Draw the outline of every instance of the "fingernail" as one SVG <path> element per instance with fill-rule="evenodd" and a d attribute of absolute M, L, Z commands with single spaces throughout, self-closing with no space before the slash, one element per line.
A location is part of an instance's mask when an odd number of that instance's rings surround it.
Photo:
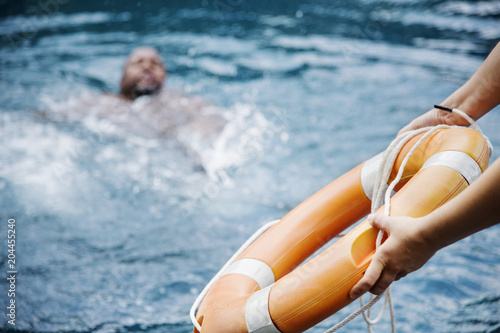
<path fill-rule="evenodd" d="M 349 297 L 354 300 L 359 297 L 358 293 L 355 293 L 353 292 L 349 294 Z"/>

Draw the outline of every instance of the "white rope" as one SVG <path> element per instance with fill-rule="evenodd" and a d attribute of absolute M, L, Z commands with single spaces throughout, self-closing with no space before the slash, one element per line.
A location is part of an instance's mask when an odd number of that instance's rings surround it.
<path fill-rule="evenodd" d="M 396 159 L 404 145 L 413 137 L 429 129 L 427 128 L 405 133 L 392 141 L 388 148 L 384 151 L 381 165 L 378 172 L 373 191 L 371 213 L 375 212 L 378 208 L 382 206 L 383 200 L 387 200 L 387 193 L 390 201 L 390 195 L 395 185 L 393 181 L 389 187 L 387 183 Z M 394 314 L 392 303 L 392 299 L 390 296 L 390 286 L 385 292 L 375 297 L 370 295 L 370 301 L 365 305 L 361 296 L 360 300 L 360 308 L 324 333 L 333 333 L 344 326 L 355 318 L 362 313 L 367 324 L 368 332 L 372 333 L 372 326 L 379 322 L 383 316 L 388 303 L 390 303 L 391 313 Z M 384 305 L 376 319 L 370 319 L 370 308 L 381 299 L 385 295 Z M 380 246 L 383 235 L 381 230 L 377 236 L 376 249 Z M 400 168 L 401 174 L 408 159 L 404 160 Z M 392 324 L 392 332 L 395 332 L 395 321 L 391 320 Z M 395 317 L 392 314 L 391 318 Z"/>
<path fill-rule="evenodd" d="M 336 331 L 344 326 L 363 312 L 372 307 L 375 303 L 379 301 L 382 296 L 382 294 L 381 294 L 372 299 L 371 301 L 359 309 L 354 312 L 337 324 L 331 328 L 324 332 L 325 333 L 332 333 Z"/>
<path fill-rule="evenodd" d="M 484 135 L 484 134 L 476 122 L 466 113 L 458 109 L 454 108 L 453 107 L 452 111 L 458 114 L 468 121 L 477 132 L 481 134 L 486 141 L 489 149 L 489 157 L 491 157 L 493 152 L 493 147 L 490 141 L 486 135 Z"/>
<path fill-rule="evenodd" d="M 266 231 L 279 222 L 279 220 L 269 222 L 260 228 L 240 247 L 205 287 L 199 295 L 193 304 L 190 310 L 190 318 L 195 328 L 201 333 L 201 325 L 197 322 L 196 317 L 196 311 L 207 293 L 212 286 L 224 273 L 231 264 L 258 238 Z"/>
<path fill-rule="evenodd" d="M 422 141 L 437 130 L 444 127 L 444 125 L 433 129 L 426 128 L 404 133 L 392 141 L 388 148 L 384 151 L 381 165 L 378 172 L 373 191 L 371 213 L 375 212 L 386 201 L 385 212 L 389 216 L 390 208 L 390 198 L 394 188 L 401 178 L 406 164 L 413 153 Z M 391 328 L 393 333 L 395 333 L 395 327 L 394 312 L 390 288 L 389 286 L 385 292 L 375 297 L 370 294 L 370 301 L 365 305 L 361 296 L 360 299 L 360 309 L 359 309 L 325 332 L 326 333 L 333 333 L 347 324 L 360 314 L 362 314 L 367 325 L 368 332 L 372 333 L 372 327 L 382 319 L 388 304 L 389 304 L 391 316 Z M 428 131 L 413 147 L 408 153 L 398 170 L 398 174 L 393 182 L 388 186 L 387 184 L 396 159 L 404 145 L 415 136 L 426 131 Z M 382 298 L 384 296 L 384 304 L 378 316 L 374 319 L 370 319 L 370 310 L 372 306 Z M 376 242 L 376 249 L 380 246 L 383 236 L 382 229 L 378 234 Z"/>
<path fill-rule="evenodd" d="M 394 139 L 383 154 L 382 163 L 379 169 L 373 191 L 371 212 L 373 213 L 385 203 L 384 210 L 385 215 L 390 216 L 390 199 L 394 189 L 401 179 L 406 165 L 410 158 L 423 141 L 440 129 L 459 126 L 439 125 L 434 127 L 428 127 L 412 131 L 406 132 Z M 370 294 L 370 301 L 365 305 L 361 296 L 360 299 L 360 309 L 354 312 L 343 320 L 326 331 L 324 333 L 332 333 L 343 327 L 349 322 L 362 313 L 367 326 L 368 332 L 372 333 L 372 327 L 382 319 L 388 304 L 390 311 L 392 333 L 396 333 L 395 317 L 390 285 L 385 292 L 375 297 Z M 415 143 L 405 157 L 398 171 L 397 175 L 390 185 L 387 185 L 393 167 L 396 159 L 404 145 L 411 139 L 422 132 L 427 132 Z M 475 121 L 463 111 L 454 108 L 451 112 L 455 112 L 463 117 L 472 125 L 474 129 L 484 137 L 488 145 L 490 157 L 492 154 L 493 149 L 489 140 L 483 133 Z M 385 294 L 384 304 L 378 316 L 374 319 L 370 319 L 370 309 Z M 376 244 L 376 250 L 380 245 L 384 234 L 383 230 L 380 230 L 377 237 Z"/>

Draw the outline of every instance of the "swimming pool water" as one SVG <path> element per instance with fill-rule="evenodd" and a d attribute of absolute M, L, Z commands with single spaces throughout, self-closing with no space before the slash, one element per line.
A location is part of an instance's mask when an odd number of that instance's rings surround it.
<path fill-rule="evenodd" d="M 16 327 L 7 323 L 8 280 L 0 279 L 0 329 L 28 332 L 191 332 L 188 310 L 202 288 L 244 240 L 263 223 L 281 217 L 306 198 L 343 173 L 386 148 L 401 127 L 442 100 L 467 80 L 500 38 L 500 7 L 497 1 L 398 1 L 368 0 L 346 1 L 246 1 L 240 0 L 79 2 L 72 0 L 0 2 L 0 276 L 7 276 L 7 220 L 16 219 Z M 442 250 L 420 270 L 393 285 L 398 332 L 500 332 L 500 228 L 494 227 Z M 100 116 L 111 108 L 106 92 L 117 92 L 122 66 L 129 51 L 140 45 L 156 46 L 164 58 L 169 72 L 166 88 L 197 96 L 224 109 L 230 128 L 210 147 L 200 146 L 195 134 L 161 136 L 147 125 L 154 120 L 147 115 L 142 128 L 134 118 L 116 122 Z M 498 107 L 478 122 L 497 150 L 500 146 Z M 358 307 L 356 302 L 309 332 L 322 332 Z M 151 106 L 145 97 L 125 108 L 133 114 Z M 359 317 L 342 331 L 366 332 L 365 323 Z M 388 315 L 375 331 L 389 332 Z"/>

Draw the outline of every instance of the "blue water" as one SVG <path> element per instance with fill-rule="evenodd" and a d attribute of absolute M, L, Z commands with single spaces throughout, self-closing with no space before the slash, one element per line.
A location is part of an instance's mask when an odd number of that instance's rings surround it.
<path fill-rule="evenodd" d="M 280 217 L 335 178 L 384 149 L 402 126 L 437 104 L 467 80 L 500 38 L 500 6 L 498 1 L 275 1 L 211 0 L 189 1 L 109 1 L 85 3 L 72 0 L 0 2 L 0 276 L 7 276 L 7 219 L 16 219 L 16 326 L 7 323 L 7 280 L 0 282 L 0 329 L 31 332 L 191 332 L 188 310 L 198 293 L 236 249 L 261 224 Z M 440 251 L 425 267 L 393 285 L 398 332 L 500 332 L 500 227 L 493 227 Z M 102 93 L 116 93 L 126 54 L 138 45 L 156 46 L 164 58 L 169 72 L 167 89 L 199 97 L 221 108 L 228 121 L 228 130 L 208 145 L 202 145 L 187 128 L 163 136 L 154 131 L 156 106 L 147 97 L 119 107 L 131 116 L 120 120 L 105 116 L 113 101 Z M 500 146 L 500 115 L 497 108 L 478 122 L 499 152 Z M 322 332 L 358 307 L 355 303 L 309 331 Z M 366 332 L 363 320 L 358 318 L 342 331 Z M 389 320 L 387 316 L 375 331 L 389 332 Z"/>

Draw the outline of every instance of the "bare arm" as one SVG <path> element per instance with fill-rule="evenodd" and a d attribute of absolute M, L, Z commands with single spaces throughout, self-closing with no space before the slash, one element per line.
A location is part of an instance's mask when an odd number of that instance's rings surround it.
<path fill-rule="evenodd" d="M 500 103 L 500 44 L 499 42 L 481 66 L 469 80 L 441 103 L 441 104 L 464 111 L 474 119 L 477 120 Z M 441 124 L 469 126 L 469 124 L 461 117 L 456 114 L 437 109 L 433 109 L 414 120 L 402 129 L 399 133 L 428 126 L 433 126 Z"/>
<path fill-rule="evenodd" d="M 376 252 L 363 278 L 352 288 L 350 296 L 355 299 L 367 291 L 377 294 L 382 293 L 392 282 L 421 267 L 433 256 L 436 251 L 474 233 L 500 223 L 500 159 L 497 159 L 478 180 L 462 193 L 452 200 L 428 215 L 420 218 L 398 217 L 393 218 L 377 214 L 369 217 L 372 225 L 385 231 L 389 236 Z"/>

